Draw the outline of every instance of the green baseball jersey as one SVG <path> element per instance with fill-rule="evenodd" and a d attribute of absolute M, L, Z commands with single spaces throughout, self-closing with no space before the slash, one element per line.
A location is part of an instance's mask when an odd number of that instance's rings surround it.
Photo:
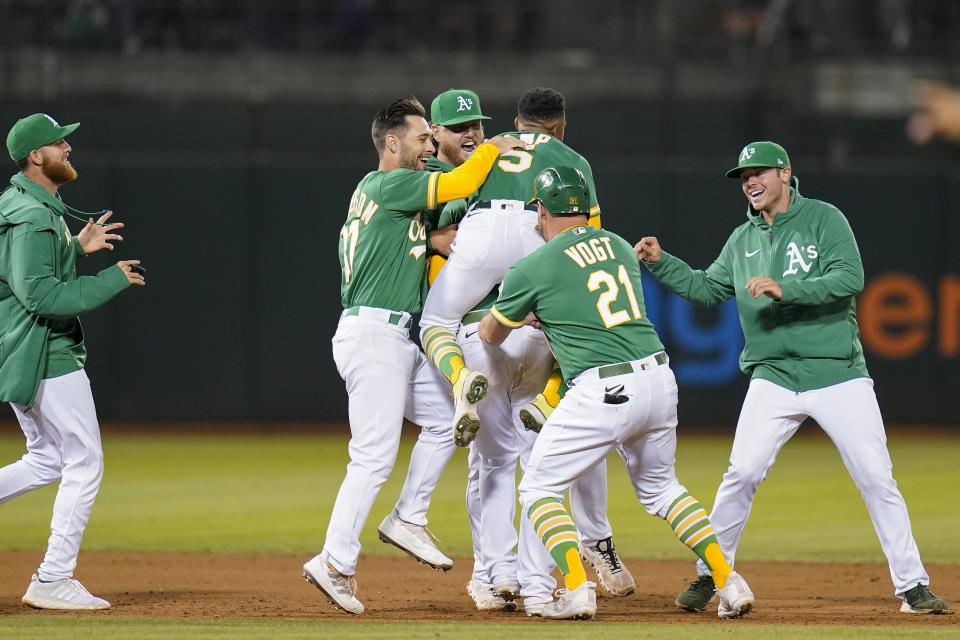
<path fill-rule="evenodd" d="M 507 199 L 529 201 L 533 195 L 533 184 L 535 176 L 545 168 L 559 166 L 569 166 L 580 170 L 586 179 L 590 194 L 590 217 L 598 215 L 600 211 L 591 168 L 587 160 L 560 140 L 544 132 L 509 132 L 501 134 L 518 138 L 527 145 L 528 149 L 515 149 L 502 154 L 478 191 L 476 199 L 480 201 L 487 201 L 497 199 Z"/>
<path fill-rule="evenodd" d="M 426 233 L 421 214 L 423 210 L 436 208 L 439 172 L 420 172 L 407 169 L 396 169 L 391 171 L 373 171 L 362 179 L 351 198 L 346 220 L 340 232 L 341 296 L 343 307 L 366 306 L 416 313 L 421 310 L 426 291 Z"/>
<path fill-rule="evenodd" d="M 490 313 L 501 323 L 512 328 L 521 327 L 529 311 L 534 312 L 561 368 L 564 379 L 569 380 L 588 368 L 643 358 L 664 349 L 652 323 L 646 316 L 638 261 L 631 245 L 614 233 L 587 225 L 569 228 L 509 268 L 502 285 L 501 293 Z"/>
<path fill-rule="evenodd" d="M 694 270 L 681 260 L 665 252 L 659 261 L 644 266 L 670 290 L 693 302 L 716 304 L 735 296 L 745 343 L 739 362 L 742 371 L 797 392 L 820 388 L 868 375 L 856 320 L 855 296 L 864 286 L 863 268 L 857 244 L 847 220 L 837 208 L 825 202 L 802 197 L 792 186 L 789 209 L 775 216 L 772 226 L 748 207 L 747 221 L 735 229 L 714 262 L 705 270 Z M 746 283 L 754 276 L 768 276 L 781 284 L 783 298 L 776 302 L 765 296 L 755 299 L 745 290 Z"/>

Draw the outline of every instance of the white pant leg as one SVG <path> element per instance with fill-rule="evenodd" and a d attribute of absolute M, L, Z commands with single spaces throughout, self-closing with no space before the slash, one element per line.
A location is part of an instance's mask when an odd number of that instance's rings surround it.
<path fill-rule="evenodd" d="M 0 469 L 0 505 L 29 491 L 60 481 L 63 464 L 59 436 L 55 430 L 45 428 L 34 419 L 34 412 L 16 403 L 10 403 L 26 438 L 27 453 L 20 459 Z"/>
<path fill-rule="evenodd" d="M 471 534 L 474 561 L 472 577 L 484 585 L 492 586 L 489 574 L 489 568 L 485 562 L 482 551 L 481 528 L 481 508 L 479 474 L 479 457 L 475 446 L 471 442 L 468 455 L 468 473 L 466 489 L 466 505 Z"/>
<path fill-rule="evenodd" d="M 755 378 L 750 383 L 740 414 L 730 455 L 730 465 L 718 488 L 710 518 L 720 546 L 729 564 L 733 567 L 738 544 L 750 513 L 754 496 L 759 485 L 766 476 L 781 449 L 807 416 L 799 395 L 764 379 Z M 703 576 L 710 573 L 703 560 L 697 562 L 698 573 Z"/>
<path fill-rule="evenodd" d="M 359 537 L 378 492 L 389 475 L 396 461 L 409 382 L 421 351 L 409 338 L 408 330 L 392 325 L 355 316 L 348 316 L 341 319 L 333 341 L 333 354 L 339 372 L 346 384 L 351 438 L 348 446 L 350 461 L 332 511 L 324 545 L 330 563 L 339 571 L 348 575 L 354 574 L 361 546 Z"/>
<path fill-rule="evenodd" d="M 476 335 L 477 324 L 470 324 L 461 328 L 459 337 L 467 366 L 487 372 L 488 388 L 486 398 L 477 406 L 482 426 L 473 445 L 478 454 L 481 507 L 481 526 L 483 554 L 492 584 L 518 579 L 517 554 L 513 551 L 519 542 L 515 526 L 516 504 L 516 469 L 519 456 L 518 440 L 519 408 L 528 402 L 543 388 L 552 367 L 553 358 L 541 331 L 528 327 L 512 332 L 505 342 L 498 346 L 485 345 Z"/>
<path fill-rule="evenodd" d="M 442 473 L 451 459 L 456 448 L 451 427 L 453 419 L 453 406 L 449 383 L 429 361 L 422 352 L 418 352 L 417 359 L 407 393 L 405 417 L 422 428 L 412 451 L 407 476 L 395 508 L 402 520 L 423 526 L 427 525 L 427 513 L 432 495 Z"/>
<path fill-rule="evenodd" d="M 26 482 L 32 473 L 36 479 L 30 485 L 4 486 L 4 495 L 13 490 L 15 496 L 37 486 L 55 481 L 58 474 L 60 483 L 54 503 L 51 530 L 46 553 L 38 571 L 38 578 L 48 581 L 71 577 L 76 566 L 81 541 L 93 507 L 103 474 L 103 456 L 98 422 L 89 379 L 82 369 L 62 376 L 42 380 L 33 407 L 13 406 L 28 441 L 28 453 L 2 482 Z"/>
<path fill-rule="evenodd" d="M 871 379 L 861 378 L 801 394 L 808 402 L 809 412 L 835 444 L 846 467 L 862 496 L 888 562 L 896 596 L 902 597 L 905 592 L 920 583 L 929 585 L 929 578 L 921 561 L 919 550 L 913 536 L 907 507 L 892 475 L 892 462 L 888 452 L 882 418 Z"/>
<path fill-rule="evenodd" d="M 608 492 L 607 469 L 607 461 L 603 460 L 591 470 L 576 480 L 570 487 L 569 494 L 571 513 L 581 537 L 581 541 L 584 546 L 595 546 L 599 541 L 612 536 L 612 529 L 607 516 L 607 496 Z"/>
<path fill-rule="evenodd" d="M 508 268 L 544 242 L 536 229 L 536 213 L 523 209 L 514 211 L 490 211 L 472 212 L 459 224 L 451 255 L 431 287 L 425 302 L 420 321 L 421 327 L 441 326 L 455 332 L 463 316 L 485 297 L 495 285 L 501 282 Z"/>

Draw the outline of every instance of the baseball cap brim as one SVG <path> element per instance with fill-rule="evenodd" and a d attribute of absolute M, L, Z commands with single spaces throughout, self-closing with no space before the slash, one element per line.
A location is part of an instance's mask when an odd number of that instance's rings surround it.
<path fill-rule="evenodd" d="M 740 176 L 740 172 L 744 169 L 756 167 L 769 168 L 785 168 L 784 166 L 778 165 L 772 165 L 764 163 L 748 163 L 736 167 L 727 171 L 725 176 L 728 178 L 737 178 Z"/>
<path fill-rule="evenodd" d="M 453 125 L 478 120 L 489 120 L 493 118 L 486 116 L 479 116 L 467 114 L 455 117 L 439 122 L 433 123 L 443 126 Z"/>

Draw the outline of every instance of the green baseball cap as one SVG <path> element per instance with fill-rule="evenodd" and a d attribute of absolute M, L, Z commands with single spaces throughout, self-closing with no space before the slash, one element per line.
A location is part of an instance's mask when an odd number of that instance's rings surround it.
<path fill-rule="evenodd" d="M 37 113 L 18 120 L 9 131 L 7 138 L 7 149 L 12 159 L 17 163 L 27 156 L 31 151 L 39 148 L 66 137 L 79 127 L 79 123 L 61 126 L 49 115 L 42 113 Z"/>
<path fill-rule="evenodd" d="M 475 92 L 463 89 L 451 89 L 436 96 L 431 104 L 431 123 L 446 126 L 477 120 L 488 120 L 492 118 L 482 115 L 479 99 Z"/>
<path fill-rule="evenodd" d="M 728 178 L 738 178 L 742 169 L 754 167 L 770 167 L 783 168 L 791 166 L 786 150 L 778 144 L 770 141 L 758 141 L 747 144 L 740 153 L 737 166 L 725 173 Z"/>

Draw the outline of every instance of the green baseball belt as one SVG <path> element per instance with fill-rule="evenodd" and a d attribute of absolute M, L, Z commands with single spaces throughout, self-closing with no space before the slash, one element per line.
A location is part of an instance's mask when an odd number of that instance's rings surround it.
<path fill-rule="evenodd" d="M 411 320 L 409 315 L 404 323 L 404 314 L 399 312 L 388 312 L 389 314 L 384 320 L 385 322 L 404 328 L 410 328 L 411 324 Z M 358 306 L 345 309 L 344 316 L 359 316 L 363 307 Z"/>
<path fill-rule="evenodd" d="M 620 363 L 602 366 L 598 368 L 598 378 L 602 379 L 620 375 L 628 374 L 634 371 L 633 365 L 629 362 Z M 667 363 L 667 357 L 665 352 L 662 351 L 651 355 L 657 365 L 663 365 Z M 639 365 L 642 370 L 646 370 L 648 364 L 642 363 Z"/>
<path fill-rule="evenodd" d="M 467 313 L 462 319 L 462 324 L 465 325 L 480 322 L 487 313 L 489 313 L 489 310 L 476 310 Z"/>

